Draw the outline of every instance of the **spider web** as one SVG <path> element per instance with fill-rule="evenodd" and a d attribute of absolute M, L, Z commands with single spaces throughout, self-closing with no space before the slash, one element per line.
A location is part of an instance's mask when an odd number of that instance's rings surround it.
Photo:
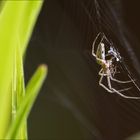
<path fill-rule="evenodd" d="M 121 73 L 115 75 L 115 77 L 121 80 L 125 80 L 134 79 L 137 77 L 137 86 L 140 82 L 138 81 L 140 73 L 139 68 L 140 70 L 140 65 L 138 60 L 133 50 L 135 47 L 137 45 L 132 42 L 134 41 L 132 36 L 124 25 L 123 23 L 122 16 L 123 11 L 122 10 L 122 5 L 119 0 L 71 0 L 68 6 L 67 1 L 64 7 L 64 8 L 69 9 L 71 17 L 75 19 L 78 28 L 81 32 L 84 38 L 82 52 L 83 50 L 88 58 L 89 65 L 94 67 L 92 69 L 92 73 L 97 76 L 100 69 L 96 63 L 95 65 L 95 59 L 91 54 L 92 44 L 95 38 L 99 32 L 103 32 L 107 37 L 108 39 L 112 41 L 115 47 L 119 52 L 124 59 L 124 61 L 118 64 L 118 68 Z M 135 120 L 137 113 L 132 113 L 134 112 L 135 109 L 135 112 L 139 112 L 138 100 L 128 100 L 121 97 L 117 96 L 117 94 L 114 94 L 110 96 L 114 96 L 117 101 L 119 108 L 123 108 L 124 116 L 121 113 L 121 117 L 127 116 L 128 117 L 132 119 L 130 120 Z M 139 96 L 139 92 L 137 87 L 132 83 L 127 85 L 122 84 L 118 84 L 114 82 L 113 81 L 112 86 L 116 89 L 121 89 L 126 87 L 126 86 L 130 87 L 131 86 L 135 87 L 130 90 L 123 92 L 125 95 Z M 105 95 L 106 97 L 106 91 L 100 87 L 99 88 Z M 132 109 L 134 111 L 129 114 L 128 112 Z M 110 101 L 109 98 L 108 101 L 112 103 L 112 97 Z M 102 98 L 97 101 L 102 102 Z M 105 85 L 108 82 L 104 81 Z M 98 86 L 98 81 L 96 81 L 96 82 Z M 96 96 L 94 93 L 96 93 L 96 90 L 93 94 Z M 101 106 L 100 104 L 99 102 L 99 106 Z M 96 107 L 99 109 L 97 105 Z M 124 131 L 120 133 L 122 134 Z M 104 109 L 104 105 L 103 108 L 101 109 Z M 98 79 L 99 81 L 99 76 Z M 80 95 L 81 97 L 81 92 Z M 107 96 L 108 97 L 108 93 Z"/>
<path fill-rule="evenodd" d="M 90 33 L 87 33 L 89 36 L 92 31 L 94 35 L 92 35 L 93 41 L 96 36 L 99 32 L 102 32 L 106 34 L 113 43 L 118 50 L 120 50 L 122 57 L 125 57 L 123 61 L 121 62 L 120 66 L 121 72 L 123 73 L 123 77 L 125 80 L 126 74 L 130 81 L 131 79 L 134 87 L 135 85 L 135 91 L 131 91 L 132 93 L 135 92 L 140 92 L 139 84 L 138 79 L 136 80 L 135 81 L 136 77 L 140 75 L 140 70 L 139 72 L 140 66 L 139 62 L 133 50 L 131 43 L 129 39 L 130 39 L 128 30 L 126 28 L 123 23 L 121 13 L 121 5 L 120 1 L 112 0 L 114 1 L 104 0 L 94 0 L 94 4 L 92 0 L 87 0 L 89 1 L 85 1 L 81 2 L 81 6 L 82 6 L 85 12 L 85 13 L 88 17 L 90 22 L 92 23 L 93 31 L 89 30 L 86 31 Z M 90 41 L 88 42 L 91 42 L 91 39 L 89 39 Z M 130 67 L 128 68 L 128 65 L 130 65 Z M 126 63 L 127 61 L 128 63 L 128 64 Z M 131 70 L 128 70 L 130 69 L 131 67 Z M 132 73 L 133 71 L 133 75 Z"/>
<path fill-rule="evenodd" d="M 94 0 L 94 2 L 91 0 L 87 0 L 89 1 L 83 1 L 81 4 L 81 8 L 82 6 L 88 18 L 88 22 L 89 27 L 90 25 L 92 26 L 92 30 L 87 28 L 87 33 L 85 38 L 89 44 L 87 49 L 90 50 L 92 45 L 93 41 L 99 32 L 103 32 L 113 43 L 115 47 L 119 52 L 123 58 L 122 62 L 118 64 L 118 70 L 122 73 L 120 74 L 115 75 L 116 78 L 120 78 L 120 80 L 126 80 L 130 79 L 134 81 L 133 82 L 127 85 L 119 84 L 121 85 L 119 85 L 114 82 L 112 84 L 116 89 L 120 89 L 125 87 L 126 86 L 130 87 L 132 86 L 134 87 L 130 90 L 123 92 L 123 94 L 133 96 L 139 96 L 140 94 L 139 88 L 140 68 L 140 64 L 138 59 L 135 54 L 134 49 L 138 48 L 139 44 L 136 39 L 128 30 L 123 22 L 123 18 L 122 16 L 123 10 L 122 3 L 118 0 Z M 120 107 L 124 108 L 125 116 L 129 111 L 129 119 L 133 120 L 136 119 L 137 121 L 137 117 L 139 110 L 139 100 L 135 101 L 125 100 L 123 104 L 120 100 L 118 103 Z M 129 110 L 133 109 L 133 111 L 132 112 Z"/>

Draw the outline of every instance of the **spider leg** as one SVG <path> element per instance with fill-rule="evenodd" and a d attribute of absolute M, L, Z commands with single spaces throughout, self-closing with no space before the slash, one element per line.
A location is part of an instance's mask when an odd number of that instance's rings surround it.
<path fill-rule="evenodd" d="M 110 89 L 111 90 L 115 92 L 119 95 L 123 97 L 123 98 L 134 99 L 140 99 L 140 97 L 135 97 L 127 96 L 119 92 L 119 90 L 117 90 L 113 88 L 112 89 L 110 78 L 111 77 L 107 76 L 108 85 Z M 127 89 L 123 89 L 123 91 L 125 90 Z M 121 89 L 121 91 L 122 91 L 122 90 Z"/>
<path fill-rule="evenodd" d="M 104 77 L 104 75 L 102 74 L 99 81 L 99 85 L 103 87 L 104 89 L 111 93 L 116 92 L 114 91 L 113 91 L 105 86 L 102 82 L 102 81 Z"/>
<path fill-rule="evenodd" d="M 114 76 L 116 74 L 120 73 L 120 71 L 117 71 L 117 66 L 115 66 L 114 71 L 112 75 Z"/>
<path fill-rule="evenodd" d="M 98 74 L 101 76 L 106 76 L 109 75 L 105 73 L 103 67 L 99 72 Z"/>
<path fill-rule="evenodd" d="M 109 76 L 107 76 L 108 77 L 107 79 L 108 79 L 108 86 L 109 86 L 109 88 L 106 87 L 105 85 L 102 83 L 103 77 L 104 77 L 103 72 L 99 81 L 99 85 L 102 86 L 104 89 L 107 90 L 108 92 L 110 92 L 110 93 L 119 92 L 119 94 L 121 94 L 120 92 L 125 91 L 131 89 L 133 87 L 125 88 L 126 89 L 116 90 L 112 88 Z M 109 78 L 109 79 L 108 78 Z M 122 94 L 123 95 L 123 94 Z M 125 96 L 125 95 L 124 95 Z M 129 97 L 129 96 L 128 97 Z"/>
<path fill-rule="evenodd" d="M 131 81 L 121 81 L 114 78 L 110 75 L 109 76 L 112 81 L 114 81 L 120 83 L 129 83 L 133 81 L 129 80 Z M 107 76 L 108 75 L 103 72 L 103 67 L 99 72 L 99 75 Z M 129 90 L 131 88 L 126 88 L 126 90 Z M 126 91 L 124 90 L 118 90 L 121 91 Z"/>
<path fill-rule="evenodd" d="M 98 37 L 103 33 L 99 32 L 93 42 L 92 47 L 92 54 L 95 58 L 96 57 L 95 50 L 94 51 L 95 44 L 98 38 Z M 103 40 L 101 38 L 101 41 L 100 42 Z M 103 37 L 102 36 L 102 38 L 103 38 Z M 99 44 L 100 44 L 101 43 L 99 43 Z"/>
<path fill-rule="evenodd" d="M 132 81 L 136 88 L 140 91 L 140 89 L 138 85 L 136 84 L 135 80 L 131 78 L 132 77 L 128 75 L 129 77 Z"/>
<path fill-rule="evenodd" d="M 104 77 L 105 75 L 103 71 L 103 67 L 99 72 L 98 74 L 101 76 L 103 75 Z"/>
<path fill-rule="evenodd" d="M 104 74 L 102 73 L 103 71 L 103 67 L 99 72 L 98 74 L 100 75 Z"/>
<path fill-rule="evenodd" d="M 111 80 L 110 81 L 111 77 L 109 76 L 107 76 L 107 80 L 109 88 L 112 89 Z M 130 88 L 126 88 L 117 90 L 119 92 L 126 91 L 132 88 L 133 87 L 128 87 Z"/>
<path fill-rule="evenodd" d="M 110 79 L 113 81 L 120 83 L 128 83 L 132 82 L 132 80 L 126 81 L 124 81 L 118 80 L 114 78 L 110 75 Z"/>
<path fill-rule="evenodd" d="M 119 92 L 127 91 L 128 90 L 132 89 L 132 87 L 128 87 L 130 88 L 126 88 L 117 90 Z"/>

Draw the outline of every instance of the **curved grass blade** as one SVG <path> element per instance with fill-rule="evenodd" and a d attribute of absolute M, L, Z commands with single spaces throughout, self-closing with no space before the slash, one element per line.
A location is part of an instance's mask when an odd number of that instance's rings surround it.
<path fill-rule="evenodd" d="M 24 95 L 24 78 L 22 70 L 23 68 L 23 64 L 18 61 L 22 62 L 23 50 L 25 51 L 26 46 L 30 38 L 37 16 L 42 5 L 43 1 L 4 1 L 4 0 L 0 2 L 0 76 L 1 74 L 0 82 L 0 139 L 4 138 L 11 123 L 11 121 L 16 121 L 12 118 L 17 117 L 12 114 L 12 113 L 17 110 L 18 106 L 20 106 L 20 102 L 22 102 L 22 97 L 20 97 Z M 17 46 L 20 52 L 19 54 L 22 56 L 17 56 L 17 58 L 14 58 L 15 54 L 17 51 Z M 23 127 L 23 131 L 22 132 L 24 133 L 26 128 Z M 14 73 L 16 74 L 18 75 L 14 75 Z M 15 105 L 15 109 L 14 111 L 14 107 Z M 13 88 L 16 87 L 15 89 Z M 16 101 L 15 103 L 13 102 Z"/>
<path fill-rule="evenodd" d="M 18 5 L 18 2 L 6 1 L 4 6 L 0 14 L 0 76 L 1 74 L 0 83 L 0 139 L 3 139 L 4 136 L 7 131 L 7 128 L 10 122 L 11 116 L 11 97 L 12 91 L 11 86 L 13 71 L 14 63 L 14 59 L 15 49 L 17 45 L 17 38 L 18 26 L 16 25 L 19 25 L 21 16 L 22 5 Z"/>
<path fill-rule="evenodd" d="M 23 99 L 24 95 L 25 97 L 25 92 L 24 77 L 23 67 L 22 56 L 21 49 L 19 45 L 18 44 L 15 51 L 15 55 L 14 68 L 12 82 L 12 121 L 14 121 L 16 117 L 16 113 L 18 108 L 19 108 L 20 104 Z M 20 129 L 19 136 L 17 136 L 21 139 L 27 139 L 27 131 L 26 120 L 23 125 Z"/>
<path fill-rule="evenodd" d="M 26 120 L 26 118 L 27 118 L 35 100 L 42 85 L 45 79 L 47 72 L 47 67 L 45 65 L 41 65 L 35 73 L 31 79 L 28 85 L 27 84 L 26 93 L 17 111 L 17 114 L 14 121 L 13 122 L 8 133 L 6 137 L 6 139 L 18 139 L 18 137 L 19 131 L 21 127 Z"/>
<path fill-rule="evenodd" d="M 22 17 L 20 21 L 19 33 L 20 47 L 21 45 L 22 54 L 26 53 L 25 52 L 30 38 L 34 27 L 35 26 L 35 22 L 41 9 L 43 2 L 43 0 L 39 0 L 35 1 L 22 1 L 19 3 L 24 4 L 24 11 L 22 13 Z"/>

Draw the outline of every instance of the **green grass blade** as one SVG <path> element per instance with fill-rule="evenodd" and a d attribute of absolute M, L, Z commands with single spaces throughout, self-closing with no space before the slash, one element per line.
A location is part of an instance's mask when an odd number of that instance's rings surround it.
<path fill-rule="evenodd" d="M 20 128 L 24 122 L 25 122 L 27 117 L 28 117 L 30 111 L 37 96 L 43 82 L 46 76 L 47 72 L 46 66 L 45 65 L 41 65 L 35 73 L 28 84 L 26 89 L 26 93 L 17 111 L 17 114 L 15 119 L 12 124 L 10 129 L 6 137 L 6 139 L 18 139 L 18 136 Z"/>
<path fill-rule="evenodd" d="M 23 64 L 17 61 L 20 57 L 20 61 L 22 61 L 23 51 L 24 50 L 25 51 L 26 46 L 30 38 L 33 27 L 39 11 L 43 2 L 43 0 L 37 1 L 10 1 L 2 0 L 4 1 L 0 1 L 0 76 L 1 74 L 0 83 L 0 139 L 4 138 L 10 125 L 11 121 L 15 121 L 14 116 L 16 119 L 16 115 L 14 115 L 14 110 L 16 112 L 20 105 L 20 102 L 22 102 L 22 97 L 24 94 L 24 78 L 22 70 Z M 17 51 L 17 47 L 18 47 L 22 50 L 19 50 L 21 56 L 16 56 L 17 58 L 15 59 L 15 54 Z M 25 129 L 26 129 L 23 125 L 23 135 L 21 136 L 25 137 Z M 14 75 L 15 71 L 17 75 Z M 25 120 L 24 125 L 26 121 L 27 120 Z"/>
<path fill-rule="evenodd" d="M 22 2 L 25 6 L 24 5 L 24 10 L 22 14 L 22 17 L 20 21 L 19 36 L 20 44 L 22 45 L 20 45 L 22 49 L 23 54 L 24 54 L 30 38 L 31 34 L 35 24 L 35 22 L 38 16 L 39 12 L 41 9 L 43 2 L 43 0 L 39 0 L 37 1 L 22 1 Z"/>
<path fill-rule="evenodd" d="M 13 3 L 10 1 L 6 2 L 1 12 L 0 17 L 0 59 L 0 76 L 1 74 L 0 83 L 0 139 L 2 139 L 7 131 L 6 131 L 10 121 L 11 117 L 11 94 L 12 90 L 11 89 L 11 85 L 13 72 L 14 62 L 14 54 L 15 48 L 17 44 L 17 34 L 18 30 L 17 25 L 18 25 L 20 20 L 19 19 L 21 18 L 20 11 L 22 8 L 22 6 L 20 6 L 16 3 L 17 2 Z"/>
<path fill-rule="evenodd" d="M 19 45 L 17 45 L 15 53 L 14 70 L 12 84 L 13 89 L 12 96 L 12 121 L 14 121 L 16 117 L 16 113 L 24 96 L 25 96 L 25 92 L 24 77 L 23 67 L 22 56 L 21 49 Z M 27 131 L 26 120 L 25 122 L 22 127 L 21 127 L 19 131 L 20 131 L 18 137 L 21 139 L 27 139 Z"/>
<path fill-rule="evenodd" d="M 24 81 L 22 59 L 20 55 L 23 55 L 24 50 L 25 51 L 29 40 L 34 26 L 36 20 L 39 12 L 41 8 L 43 1 L 20 1 L 20 5 L 22 4 L 23 8 L 24 7 L 22 11 L 21 12 L 22 18 L 21 16 L 19 27 L 18 37 L 18 47 L 21 47 L 17 49 L 21 50 L 19 51 L 18 51 L 16 60 L 17 64 L 16 69 L 16 81 L 15 85 L 17 85 L 15 99 L 16 97 L 16 105 L 15 103 L 16 109 L 17 109 L 23 98 L 25 92 L 24 89 Z M 21 128 L 20 127 L 18 138 L 23 139 L 27 139 L 27 134 L 26 123 L 26 119 Z M 20 59 L 20 63 L 19 61 Z"/>

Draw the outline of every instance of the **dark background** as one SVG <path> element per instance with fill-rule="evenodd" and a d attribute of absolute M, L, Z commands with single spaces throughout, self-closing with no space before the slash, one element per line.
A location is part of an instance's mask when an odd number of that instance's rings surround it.
<path fill-rule="evenodd" d="M 140 33 L 139 6 L 140 2 L 135 0 L 136 1 L 123 0 L 119 2 L 118 0 L 98 0 L 99 8 L 101 15 L 99 20 L 97 16 L 95 2 L 94 0 L 45 0 L 42 10 L 40 14 L 27 51 L 25 65 L 25 72 L 26 80 L 27 82 L 39 64 L 44 63 L 48 65 L 48 76 L 32 110 L 28 120 L 28 131 L 29 139 L 61 140 L 122 140 L 140 131 L 140 101 L 124 99 L 116 94 L 111 94 L 107 92 L 98 85 L 99 78 L 98 73 L 100 68 L 91 54 L 91 49 L 92 43 L 98 32 L 102 31 L 110 37 L 117 45 L 118 42 L 118 48 L 137 78 L 139 80 L 139 60 L 140 62 L 139 47 Z M 128 41 L 120 32 L 123 30 L 128 38 Z M 125 44 L 129 42 L 129 46 Z"/>

